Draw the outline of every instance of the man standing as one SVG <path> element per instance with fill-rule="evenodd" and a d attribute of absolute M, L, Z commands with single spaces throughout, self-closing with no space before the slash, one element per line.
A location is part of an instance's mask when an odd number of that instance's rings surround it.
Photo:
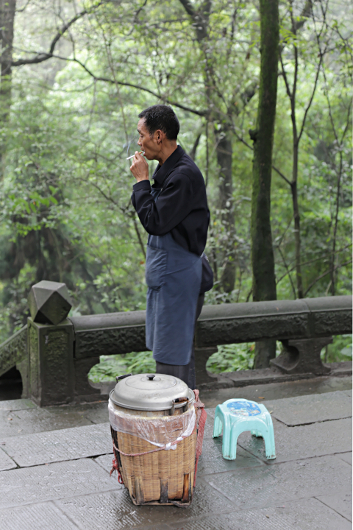
<path fill-rule="evenodd" d="M 146 256 L 146 282 L 148 287 L 146 317 L 146 346 L 153 351 L 153 356 L 156 362 L 156 372 L 175 376 L 181 379 L 192 389 L 196 388 L 193 343 L 195 324 L 201 312 L 204 299 L 201 285 L 202 277 L 202 254 L 206 244 L 209 214 L 204 180 L 200 171 L 193 161 L 176 142 L 180 127 L 177 117 L 172 109 L 165 105 L 153 105 L 139 114 L 138 130 L 139 136 L 138 144 L 141 148 L 142 154 L 136 151 L 130 169 L 137 182 L 133 187 L 132 202 L 142 224 L 149 235 Z M 159 162 L 153 176 L 154 184 L 150 186 L 148 165 L 145 159 Z"/>

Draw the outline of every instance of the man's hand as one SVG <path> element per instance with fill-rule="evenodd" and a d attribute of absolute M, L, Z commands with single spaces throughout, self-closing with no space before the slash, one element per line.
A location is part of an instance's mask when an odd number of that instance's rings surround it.
<path fill-rule="evenodd" d="M 145 180 L 149 180 L 149 174 L 147 161 L 145 159 L 137 150 L 134 155 L 133 162 L 131 166 L 130 165 L 130 170 L 135 178 L 137 182 L 139 182 Z"/>

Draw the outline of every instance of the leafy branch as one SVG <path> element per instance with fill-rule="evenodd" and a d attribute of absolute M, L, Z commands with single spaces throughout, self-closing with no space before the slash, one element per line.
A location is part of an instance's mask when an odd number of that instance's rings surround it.
<path fill-rule="evenodd" d="M 86 15 L 91 13 L 102 5 L 104 1 L 100 1 L 89 9 L 85 9 L 77 14 L 70 20 L 61 27 L 53 39 L 49 48 L 48 52 L 37 53 L 34 57 L 30 58 L 22 58 L 11 62 L 11 67 L 16 67 L 31 64 L 38 64 L 47 60 L 54 57 L 55 48 L 57 44 L 61 38 L 69 29 L 73 24 Z"/>

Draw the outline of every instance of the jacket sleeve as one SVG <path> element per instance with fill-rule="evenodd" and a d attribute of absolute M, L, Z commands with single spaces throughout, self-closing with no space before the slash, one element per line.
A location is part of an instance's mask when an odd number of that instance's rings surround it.
<path fill-rule="evenodd" d="M 191 180 L 187 175 L 179 173 L 169 179 L 168 184 L 159 196 L 156 203 L 151 194 L 151 186 L 149 181 L 142 181 L 137 183 L 133 186 L 132 203 L 139 217 L 141 223 L 147 232 L 152 235 L 163 235 L 169 232 L 174 228 L 189 214 L 192 209 L 192 201 L 193 197 Z"/>

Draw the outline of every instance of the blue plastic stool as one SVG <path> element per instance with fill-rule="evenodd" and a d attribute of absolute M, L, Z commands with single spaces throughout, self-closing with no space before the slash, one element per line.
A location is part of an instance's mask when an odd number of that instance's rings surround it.
<path fill-rule="evenodd" d="M 244 399 L 231 399 L 226 401 L 222 405 L 217 405 L 215 414 L 213 438 L 219 437 L 223 431 L 222 453 L 224 458 L 230 460 L 236 459 L 237 438 L 243 431 L 251 431 L 251 434 L 257 437 L 261 437 L 264 439 L 267 459 L 275 459 L 275 443 L 272 419 L 270 414 L 264 405 Z"/>

